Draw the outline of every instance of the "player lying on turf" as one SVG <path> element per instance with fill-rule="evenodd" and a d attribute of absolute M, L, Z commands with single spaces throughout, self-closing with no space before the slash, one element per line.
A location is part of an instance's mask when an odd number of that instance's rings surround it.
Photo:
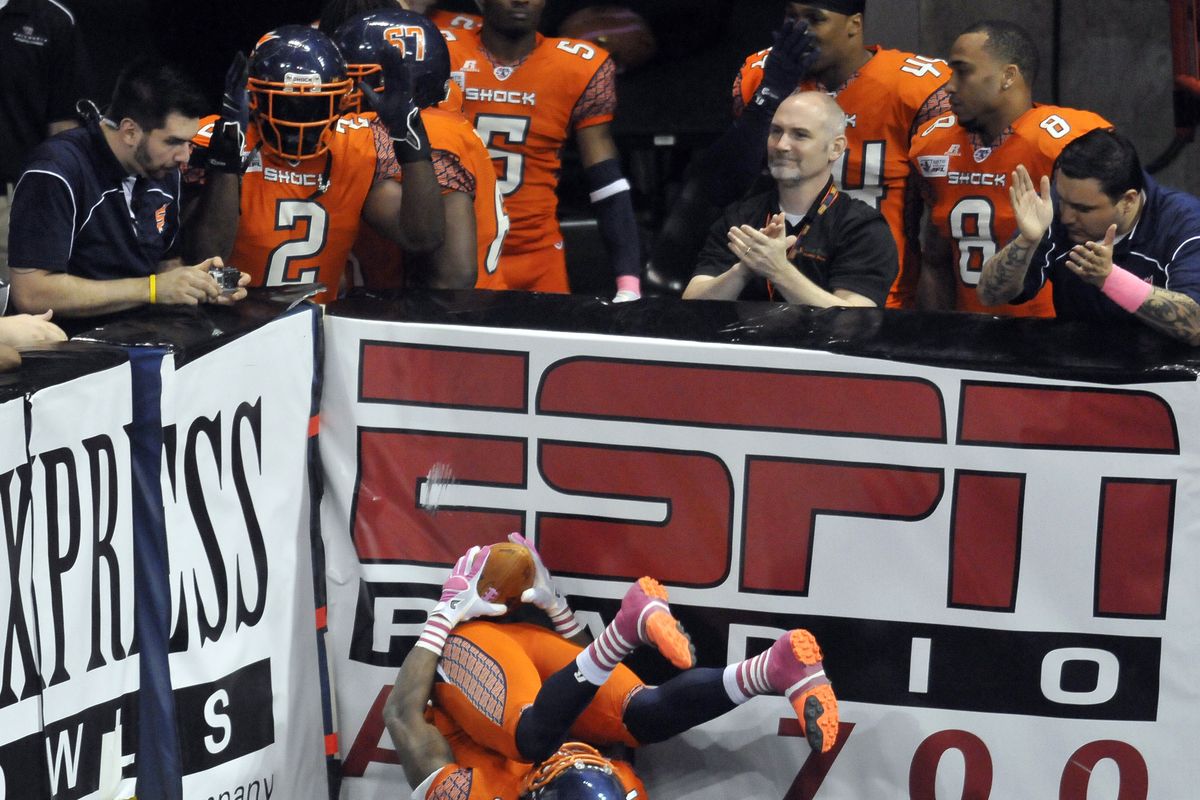
<path fill-rule="evenodd" d="M 533 584 L 520 599 L 546 612 L 555 630 L 531 624 L 474 620 L 505 613 L 506 607 L 481 598 L 479 586 L 492 547 L 472 548 L 454 567 L 416 645 L 406 658 L 384 711 L 385 721 L 417 800 L 452 798 L 552 800 L 564 798 L 646 798 L 645 788 L 627 763 L 602 757 L 593 747 L 620 744 L 635 746 L 661 741 L 726 713 L 756 695 L 785 695 L 793 705 L 810 746 L 819 753 L 832 749 L 838 734 L 837 702 L 822 665 L 820 649 L 810 632 L 798 629 L 784 634 L 766 652 L 723 668 L 694 668 L 695 650 L 667 604 L 666 589 L 646 576 L 628 588 L 617 614 L 598 639 L 590 642 L 533 546 L 516 533 L 509 539 L 530 549 L 536 571 Z M 683 671 L 658 687 L 645 686 L 621 661 L 640 645 L 651 645 Z"/>

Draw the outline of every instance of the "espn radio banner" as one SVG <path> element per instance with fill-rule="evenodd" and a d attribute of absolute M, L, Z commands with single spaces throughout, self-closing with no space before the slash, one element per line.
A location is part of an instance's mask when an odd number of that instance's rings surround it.
<path fill-rule="evenodd" d="M 1194 379 L 1139 385 L 1101 385 L 941 368 L 795 349 L 355 319 L 327 316 L 321 453 L 327 480 L 322 517 L 330 595 L 330 632 L 347 799 L 404 797 L 406 784 L 379 714 L 389 688 L 453 560 L 472 544 L 499 541 L 512 529 L 531 535 L 584 619 L 599 630 L 631 580 L 648 573 L 670 585 L 673 607 L 697 641 L 700 665 L 717 667 L 760 651 L 784 630 L 801 625 L 816 632 L 841 703 L 843 732 L 833 753 L 811 757 L 785 699 L 760 697 L 674 741 L 639 750 L 636 764 L 653 798 L 1065 798 L 1192 797 L 1196 776 L 1200 592 L 1200 399 Z M 656 683 L 672 674 L 653 653 L 640 653 L 634 668 Z"/>
<path fill-rule="evenodd" d="M 170 672 L 179 732 L 184 798 L 327 798 L 311 560 L 307 445 L 311 413 L 314 366 L 314 311 L 309 307 L 275 320 L 176 368 L 173 357 L 165 357 L 162 368 L 164 463 L 162 478 L 171 584 Z"/>

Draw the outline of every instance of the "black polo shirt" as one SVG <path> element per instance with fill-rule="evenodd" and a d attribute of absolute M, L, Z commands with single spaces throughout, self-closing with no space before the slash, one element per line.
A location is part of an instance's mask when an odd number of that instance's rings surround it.
<path fill-rule="evenodd" d="M 29 151 L 46 137 L 46 128 L 49 123 L 73 118 L 76 99 L 87 96 L 85 59 L 82 39 L 71 12 L 57 0 L 10 0 L 0 11 L 0 183 L 13 183 L 20 174 L 23 160 Z"/>
<path fill-rule="evenodd" d="M 42 143 L 31 154 L 12 196 L 9 242 L 9 262 L 12 269 L 33 268 L 62 272 L 90 279 L 109 279 L 147 276 L 156 271 L 159 261 L 174 257 L 178 248 L 180 172 L 174 170 L 163 181 L 146 178 L 131 179 L 112 152 L 96 123 L 89 121 L 84 127 L 69 130 Z"/>
<path fill-rule="evenodd" d="M 844 289 L 863 295 L 882 308 L 898 270 L 897 250 L 888 225 L 878 210 L 840 191 L 821 213 L 821 206 L 833 187 L 831 179 L 799 224 L 788 226 L 788 235 L 795 235 L 808 228 L 797 243 L 791 262 L 800 272 L 825 291 Z M 771 216 L 780 212 L 778 193 L 772 190 L 730 205 L 720 220 L 711 227 L 694 275 L 720 276 L 738 261 L 728 248 L 727 231 L 743 224 L 762 229 Z M 754 275 L 737 298 L 743 300 L 784 299 L 780 296 L 772 298 L 765 279 Z"/>

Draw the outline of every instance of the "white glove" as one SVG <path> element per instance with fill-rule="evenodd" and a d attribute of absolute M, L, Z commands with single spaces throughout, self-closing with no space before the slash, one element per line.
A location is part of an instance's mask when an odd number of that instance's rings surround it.
<path fill-rule="evenodd" d="M 583 626 L 576 619 L 565 598 L 555 585 L 551 574 L 544 564 L 535 546 L 519 533 L 513 532 L 508 535 L 509 541 L 526 547 L 532 555 L 535 566 L 534 585 L 522 593 L 521 600 L 542 609 L 549 617 L 556 631 L 565 638 L 571 638 L 583 630 Z"/>
<path fill-rule="evenodd" d="M 486 602 L 478 595 L 477 586 L 491 548 L 474 546 L 457 561 L 450 576 L 443 585 L 443 590 L 440 600 L 431 611 L 416 645 L 431 651 L 440 656 L 444 648 L 446 639 L 452 629 L 461 622 L 481 616 L 496 616 L 506 613 L 507 609 L 505 605 Z"/>

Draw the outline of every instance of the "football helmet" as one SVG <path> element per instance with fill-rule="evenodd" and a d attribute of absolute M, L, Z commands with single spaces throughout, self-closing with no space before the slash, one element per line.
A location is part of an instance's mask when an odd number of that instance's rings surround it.
<path fill-rule="evenodd" d="M 252 120 L 257 128 L 264 148 L 288 160 L 304 160 L 323 155 L 329 147 L 325 136 L 343 110 L 346 96 L 352 88 L 344 59 L 338 49 L 327 36 L 308 26 L 286 25 L 265 34 L 256 45 L 250 58 L 248 84 Z"/>
<path fill-rule="evenodd" d="M 447 98 L 450 75 L 450 59 L 447 45 L 438 28 L 426 17 L 397 7 L 367 12 L 348 19 L 335 32 L 333 38 L 348 64 L 348 75 L 377 91 L 384 90 L 380 55 L 383 47 L 392 46 L 398 48 L 408 65 L 413 82 L 413 98 L 420 109 L 435 105 Z M 356 85 L 346 104 L 349 110 L 361 111 L 362 94 Z"/>
<path fill-rule="evenodd" d="M 578 742 L 570 742 L 562 745 L 556 753 L 530 772 L 523 781 L 520 797 L 524 800 L 624 800 L 627 793 L 610 762 L 591 746 Z"/>

